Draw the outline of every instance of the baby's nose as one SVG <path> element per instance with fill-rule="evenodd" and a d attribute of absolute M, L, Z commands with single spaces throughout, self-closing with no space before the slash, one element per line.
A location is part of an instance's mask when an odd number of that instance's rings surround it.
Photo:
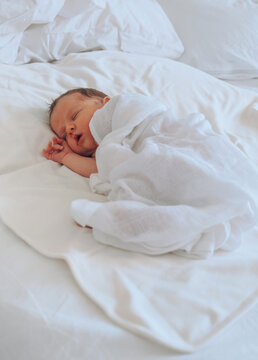
<path fill-rule="evenodd" d="M 71 135 L 75 132 L 76 128 L 75 124 L 73 123 L 69 123 L 66 127 L 66 133 L 69 135 Z"/>

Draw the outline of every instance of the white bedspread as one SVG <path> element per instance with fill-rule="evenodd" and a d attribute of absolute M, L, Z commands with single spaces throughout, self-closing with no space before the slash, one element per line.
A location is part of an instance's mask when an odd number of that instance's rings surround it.
<path fill-rule="evenodd" d="M 225 134 L 253 161 L 257 161 L 257 96 L 251 92 L 234 88 L 205 74 L 179 63 L 160 58 L 131 55 L 117 52 L 93 52 L 86 54 L 71 55 L 58 64 L 31 64 L 24 66 L 0 66 L 2 84 L 0 101 L 1 109 L 0 149 L 1 153 L 0 175 L 0 217 L 22 240 L 41 253 L 52 258 L 65 259 L 76 281 L 86 296 L 99 306 L 108 317 L 121 327 L 154 342 L 182 351 L 195 351 L 252 306 L 258 300 L 258 253 L 257 228 L 244 233 L 242 244 L 235 252 L 218 251 L 207 260 L 191 259 L 169 254 L 154 256 L 125 251 L 99 243 L 94 238 L 91 230 L 77 227 L 70 216 L 70 205 L 72 201 L 81 198 L 105 203 L 107 197 L 92 193 L 87 180 L 56 163 L 48 161 L 42 157 L 41 151 L 52 135 L 47 123 L 47 104 L 59 94 L 70 88 L 85 86 L 97 88 L 113 96 L 123 91 L 153 96 L 173 108 L 176 118 L 185 118 L 188 113 L 204 113 L 216 134 Z M 102 336 L 104 331 L 94 317 L 85 318 L 78 313 L 81 323 L 74 325 L 78 335 L 82 323 L 94 324 L 95 329 L 100 326 Z M 65 316 L 58 316 L 62 333 L 71 338 Z M 3 316 L 7 323 L 13 313 L 12 323 L 17 322 L 12 309 Z M 40 280 L 33 278 L 33 284 L 40 294 Z M 12 249 L 11 245 L 5 257 L 7 265 Z M 51 329 L 55 325 L 47 320 L 46 327 Z M 73 334 L 75 348 L 79 338 Z M 59 306 L 51 310 L 54 317 Z M 1 288 L 8 292 L 8 284 Z M 74 290 L 69 287 L 66 294 Z M 52 345 L 57 343 L 53 337 Z M 33 313 L 37 310 L 36 303 Z"/>
<path fill-rule="evenodd" d="M 82 199 L 73 202 L 71 212 L 74 219 L 83 226 L 91 225 L 94 237 L 101 242 L 121 248 L 153 255 L 161 254 L 177 250 L 184 250 L 193 256 L 206 257 L 218 249 L 233 250 L 241 243 L 241 233 L 257 224 L 257 209 L 254 200 L 258 194 L 258 172 L 248 159 L 226 136 L 215 134 L 206 118 L 201 114 L 194 114 L 181 119 L 176 118 L 171 108 L 167 110 L 155 99 L 135 94 L 124 94 L 115 97 L 94 115 L 92 122 L 102 122 L 108 115 L 112 120 L 112 130 L 101 142 L 96 153 L 98 173 L 91 176 L 90 186 L 93 191 L 107 196 L 110 202 L 102 204 Z"/>

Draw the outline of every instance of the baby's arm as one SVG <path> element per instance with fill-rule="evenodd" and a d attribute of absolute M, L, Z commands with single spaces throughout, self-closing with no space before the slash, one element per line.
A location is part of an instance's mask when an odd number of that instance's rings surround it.
<path fill-rule="evenodd" d="M 69 168 L 73 171 L 85 177 L 89 177 L 93 173 L 97 173 L 96 159 L 95 158 L 85 157 L 77 154 L 73 152 L 66 154 L 63 159 L 62 164 Z"/>
<path fill-rule="evenodd" d="M 69 168 L 73 171 L 85 177 L 89 177 L 92 173 L 96 173 L 97 171 L 96 161 L 95 158 L 91 158 L 82 156 L 75 153 L 70 149 L 65 140 L 61 139 L 57 139 L 56 137 L 53 137 L 53 142 L 49 141 L 47 149 L 43 149 L 43 155 L 48 159 L 59 163 L 64 165 Z"/>

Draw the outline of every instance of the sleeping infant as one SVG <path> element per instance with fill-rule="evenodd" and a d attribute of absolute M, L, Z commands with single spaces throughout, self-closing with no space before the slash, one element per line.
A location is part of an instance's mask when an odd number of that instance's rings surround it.
<path fill-rule="evenodd" d="M 257 223 L 257 205 L 255 201 L 258 193 L 257 178 L 257 171 L 250 161 L 225 135 L 215 133 L 207 119 L 201 114 L 192 114 L 182 119 L 177 119 L 172 110 L 153 98 L 137 94 L 122 94 L 111 98 L 102 92 L 92 89 L 74 89 L 60 96 L 50 105 L 50 126 L 57 135 L 42 152 L 46 158 L 61 163 L 80 175 L 88 177 L 92 191 L 106 196 L 109 201 L 101 203 L 82 199 L 74 200 L 71 205 L 71 214 L 74 220 L 82 226 L 92 227 L 93 237 L 102 243 L 123 249 L 153 255 L 175 252 L 185 255 L 201 257 L 207 257 L 219 249 L 232 250 L 239 246 L 242 234 Z"/>
<path fill-rule="evenodd" d="M 49 143 L 47 148 L 42 151 L 46 158 L 63 164 L 75 172 L 83 176 L 88 177 L 93 173 L 97 171 L 95 156 L 95 152 L 98 145 L 90 130 L 90 122 L 96 110 L 104 106 L 110 99 L 107 95 L 94 89 L 85 89 L 81 88 L 68 91 L 56 99 L 50 106 L 50 126 L 59 138 L 55 137 Z"/>

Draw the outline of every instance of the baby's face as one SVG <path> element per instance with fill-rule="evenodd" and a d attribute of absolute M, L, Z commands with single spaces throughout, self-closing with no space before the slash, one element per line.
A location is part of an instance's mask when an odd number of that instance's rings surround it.
<path fill-rule="evenodd" d="M 96 110 L 100 109 L 109 99 L 108 97 L 104 98 L 92 97 L 90 98 L 86 97 L 79 93 L 73 93 L 62 98 L 58 101 L 51 115 L 50 121 L 52 129 L 61 138 L 66 140 L 69 146 L 74 152 L 85 156 L 89 156 L 94 153 L 98 145 L 95 141 L 90 131 L 89 126 L 90 121 Z"/>

